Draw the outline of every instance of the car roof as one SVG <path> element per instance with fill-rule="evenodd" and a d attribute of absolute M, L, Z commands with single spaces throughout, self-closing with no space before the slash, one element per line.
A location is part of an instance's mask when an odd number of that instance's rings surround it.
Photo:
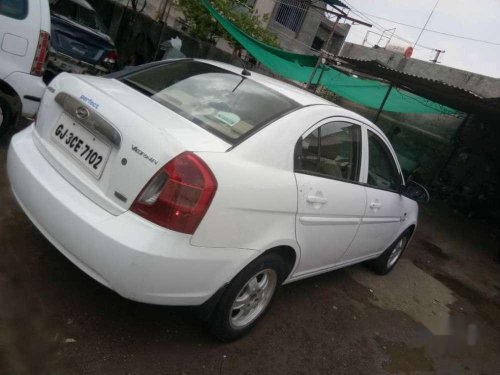
<path fill-rule="evenodd" d="M 366 125 L 372 130 L 376 130 L 379 136 L 381 136 L 386 142 L 390 144 L 390 142 L 383 131 L 375 124 L 363 116 L 357 113 L 342 107 L 307 91 L 301 88 L 273 78 L 251 71 L 251 75 L 246 77 L 247 78 L 276 91 L 300 104 L 304 106 L 315 105 L 328 105 L 335 109 L 336 115 L 348 117 L 358 121 Z M 242 72 L 242 68 L 233 65 L 212 60 L 200 59 L 192 59 L 197 61 L 213 65 L 240 75 Z"/>
<path fill-rule="evenodd" d="M 245 77 L 269 88 L 293 100 L 303 106 L 320 105 L 329 106 L 333 111 L 331 115 L 342 116 L 356 120 L 364 124 L 377 132 L 389 145 L 390 142 L 383 131 L 375 124 L 362 115 L 337 105 L 329 101 L 300 88 L 256 72 L 251 71 L 251 75 Z M 106 77 L 111 79 L 116 78 L 120 79 L 121 76 L 130 74 L 148 67 L 153 67 L 174 61 L 196 61 L 212 65 L 239 75 L 242 73 L 242 68 L 233 65 L 212 60 L 187 58 L 178 58 L 180 59 L 162 60 L 132 67 L 128 69 L 108 74 Z"/>
<path fill-rule="evenodd" d="M 94 8 L 85 0 L 60 0 L 63 1 L 70 1 L 80 6 L 89 10 L 95 11 L 94 10 Z"/>
<path fill-rule="evenodd" d="M 280 93 L 285 96 L 304 106 L 317 104 L 330 105 L 335 107 L 339 107 L 331 102 L 326 100 L 303 89 L 256 72 L 251 71 L 251 75 L 245 77 Z M 211 60 L 195 59 L 194 60 L 216 66 L 234 73 L 241 75 L 242 68 L 229 64 Z"/>

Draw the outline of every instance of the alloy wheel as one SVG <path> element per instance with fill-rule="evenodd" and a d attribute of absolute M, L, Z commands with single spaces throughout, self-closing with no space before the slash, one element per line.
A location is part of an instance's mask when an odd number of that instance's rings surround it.
<path fill-rule="evenodd" d="M 229 322 L 232 328 L 239 329 L 246 327 L 262 314 L 269 303 L 273 295 L 277 285 L 277 273 L 272 269 L 265 269 L 254 275 L 244 286 L 237 295 L 230 310 Z"/>
<path fill-rule="evenodd" d="M 406 245 L 407 241 L 407 237 L 402 237 L 394 247 L 388 259 L 387 264 L 389 268 L 393 266 L 397 261 L 401 255 Z"/>

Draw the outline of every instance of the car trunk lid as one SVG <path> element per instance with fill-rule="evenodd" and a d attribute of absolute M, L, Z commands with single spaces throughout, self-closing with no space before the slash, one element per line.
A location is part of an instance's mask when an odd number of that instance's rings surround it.
<path fill-rule="evenodd" d="M 118 214 L 128 209 L 141 190 L 156 172 L 171 159 L 185 151 L 225 152 L 231 145 L 142 94 L 118 81 L 111 79 L 74 75 L 63 73 L 52 82 L 49 89 L 44 96 L 37 119 L 35 140 L 41 152 L 59 173 L 91 200 L 113 214 Z"/>
<path fill-rule="evenodd" d="M 76 22 L 53 13 L 51 20 L 52 21 L 51 32 L 51 45 L 55 50 L 67 55 L 94 65 L 100 64 L 109 52 L 116 49 L 111 39 L 106 35 L 79 24 Z"/>

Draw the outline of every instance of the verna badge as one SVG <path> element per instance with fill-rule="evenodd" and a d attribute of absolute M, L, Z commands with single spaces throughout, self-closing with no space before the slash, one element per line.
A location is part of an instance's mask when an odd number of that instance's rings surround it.
<path fill-rule="evenodd" d="M 82 120 L 88 118 L 90 114 L 88 110 L 84 107 L 80 106 L 75 111 L 75 115 L 76 113 L 77 118 Z"/>

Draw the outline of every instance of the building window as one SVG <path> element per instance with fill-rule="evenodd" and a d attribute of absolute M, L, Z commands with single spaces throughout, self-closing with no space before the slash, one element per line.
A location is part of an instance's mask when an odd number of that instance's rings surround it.
<path fill-rule="evenodd" d="M 322 49 L 324 44 L 324 40 L 323 40 L 317 36 L 316 36 L 313 41 L 312 46 L 311 44 L 312 49 L 317 50 L 319 50 L 318 51 Z"/>
<path fill-rule="evenodd" d="M 274 20 L 280 24 L 295 32 L 299 31 L 310 4 L 310 0 L 281 0 L 277 2 L 278 8 L 275 15 Z"/>

